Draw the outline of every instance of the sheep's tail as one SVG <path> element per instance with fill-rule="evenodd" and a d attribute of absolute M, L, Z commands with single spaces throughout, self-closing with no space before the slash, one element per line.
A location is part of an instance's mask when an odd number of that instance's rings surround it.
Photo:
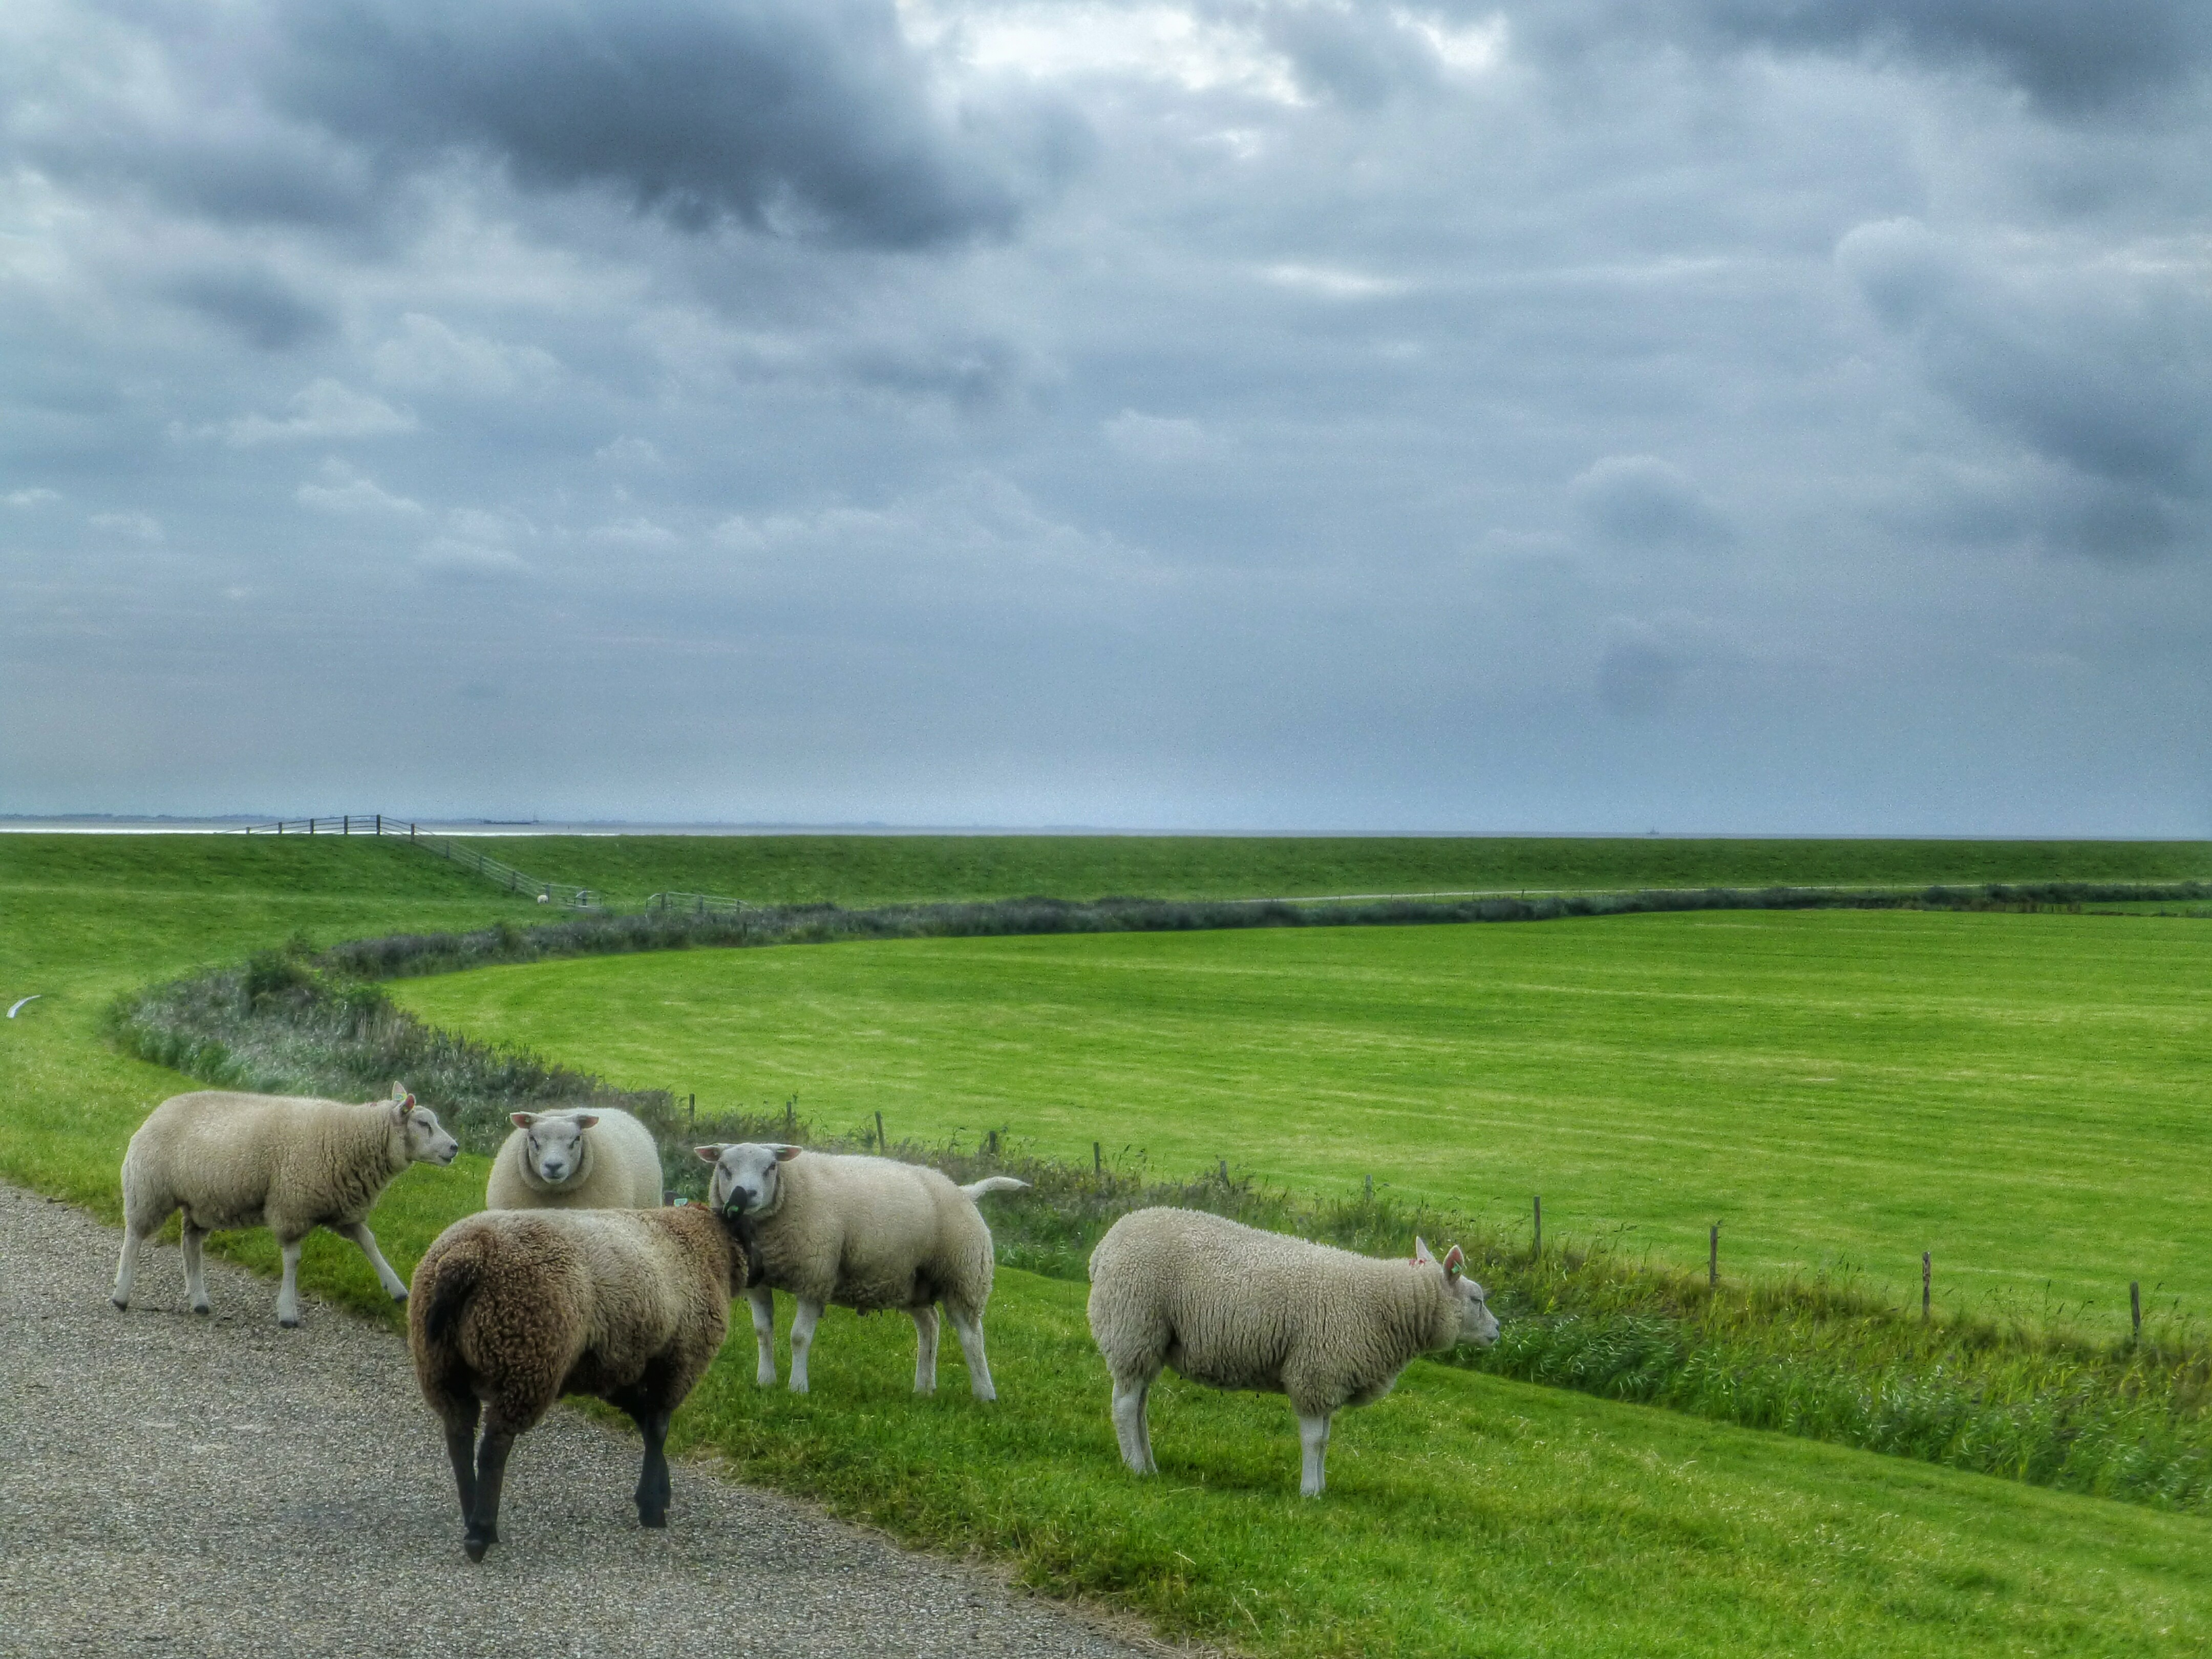
<path fill-rule="evenodd" d="M 436 1264 L 436 1278 L 424 1314 L 424 1331 L 431 1340 L 442 1343 L 449 1339 L 466 1307 L 479 1289 L 483 1276 L 482 1246 L 477 1240 L 465 1240 L 443 1255 Z"/>
<path fill-rule="evenodd" d="M 1027 1190 L 1030 1183 L 1011 1176 L 995 1176 L 981 1179 L 960 1188 L 961 1192 L 971 1200 L 998 1192 Z"/>

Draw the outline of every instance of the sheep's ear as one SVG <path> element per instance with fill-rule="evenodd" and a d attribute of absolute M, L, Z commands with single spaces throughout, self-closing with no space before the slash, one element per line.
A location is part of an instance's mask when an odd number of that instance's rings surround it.
<path fill-rule="evenodd" d="M 595 1126 L 600 1120 L 599 1115 L 593 1114 L 578 1115 L 574 1120 L 580 1129 L 587 1129 Z"/>
<path fill-rule="evenodd" d="M 525 1129 L 531 1127 L 538 1121 L 537 1115 L 525 1112 L 517 1112 L 510 1114 L 510 1121 L 516 1127 Z"/>
<path fill-rule="evenodd" d="M 780 1145 L 775 1147 L 776 1161 L 780 1163 L 791 1161 L 798 1156 L 803 1149 L 796 1145 Z"/>
<path fill-rule="evenodd" d="M 720 1145 L 695 1146 L 694 1153 L 700 1160 L 711 1164 L 718 1164 L 725 1148 Z"/>
<path fill-rule="evenodd" d="M 1424 1240 L 1416 1236 L 1416 1251 L 1413 1260 L 1417 1264 L 1435 1265 L 1435 1261 Z"/>
<path fill-rule="evenodd" d="M 1465 1259 L 1461 1247 L 1455 1244 L 1449 1249 L 1443 1265 L 1448 1280 L 1456 1281 L 1465 1272 Z"/>

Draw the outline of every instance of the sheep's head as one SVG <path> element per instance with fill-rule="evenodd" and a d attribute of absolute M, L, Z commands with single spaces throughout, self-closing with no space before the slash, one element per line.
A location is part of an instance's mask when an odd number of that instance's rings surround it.
<path fill-rule="evenodd" d="M 1499 1330 L 1498 1321 L 1487 1308 L 1486 1289 L 1466 1275 L 1464 1255 L 1459 1245 L 1452 1245 L 1440 1263 L 1431 1254 L 1424 1240 L 1416 1239 L 1415 1262 L 1440 1269 L 1455 1299 L 1459 1320 L 1454 1343 L 1469 1343 L 1486 1347 L 1496 1342 Z"/>
<path fill-rule="evenodd" d="M 433 1112 L 417 1103 L 414 1097 L 397 1083 L 390 1103 L 396 1127 L 402 1134 L 408 1161 L 450 1164 L 459 1152 L 458 1139 L 444 1129 Z"/>
<path fill-rule="evenodd" d="M 567 1112 L 541 1115 L 518 1112 L 511 1115 L 513 1123 L 526 1133 L 520 1155 L 526 1169 L 547 1185 L 559 1185 L 580 1174 L 585 1161 L 584 1132 L 599 1122 L 597 1114 Z"/>
<path fill-rule="evenodd" d="M 722 1215 L 761 1218 L 774 1215 L 780 1207 L 783 1194 L 781 1165 L 797 1157 L 802 1149 L 790 1145 L 742 1143 L 695 1147 L 695 1155 L 714 1166 L 708 1199 L 711 1207 Z"/>

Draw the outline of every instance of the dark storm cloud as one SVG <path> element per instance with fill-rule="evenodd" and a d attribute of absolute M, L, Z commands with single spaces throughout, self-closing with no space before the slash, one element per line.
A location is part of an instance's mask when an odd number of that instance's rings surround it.
<path fill-rule="evenodd" d="M 956 106 L 938 96 L 932 67 L 907 45 L 889 0 L 672 0 L 649 5 L 599 0 L 551 6 L 520 0 L 475 0 L 464 7 L 398 0 L 319 4 L 277 0 L 211 10 L 156 2 L 90 12 L 103 52 L 71 59 L 47 36 L 15 64 L 4 131 L 12 149 L 54 176 L 225 222 L 353 226 L 387 215 L 404 183 L 459 155 L 489 162 L 532 191 L 605 190 L 686 230 L 730 222 L 787 235 L 872 247 L 917 248 L 1006 234 L 1084 152 L 1083 126 L 1064 107 L 1035 98 Z"/>
<path fill-rule="evenodd" d="M 2212 495 L 2212 302 L 2189 266 L 2031 251 L 2011 260 L 1902 220 L 1857 227 L 1839 243 L 1837 259 L 1887 331 L 1906 346 L 1928 384 L 1990 426 L 2008 433 L 2067 472 L 2047 506 L 2054 538 L 2104 556 L 2159 552 L 2174 542 L 2176 506 Z"/>
<path fill-rule="evenodd" d="M 1073 128 L 1040 113 L 1027 131 L 995 125 L 983 111 L 949 121 L 930 103 L 927 67 L 911 52 L 884 0 L 804 0 L 720 5 L 698 0 L 584 0 L 556 9 L 516 0 L 474 0 L 465 6 L 398 1 L 290 8 L 285 20 L 289 52 L 276 77 L 277 97 L 300 119 L 319 122 L 384 155 L 426 157 L 454 145 L 493 157 L 530 188 L 605 187 L 688 229 L 732 220 L 751 228 L 885 247 L 913 247 L 1006 233 L 1020 217 L 1029 164 L 1072 154 Z"/>

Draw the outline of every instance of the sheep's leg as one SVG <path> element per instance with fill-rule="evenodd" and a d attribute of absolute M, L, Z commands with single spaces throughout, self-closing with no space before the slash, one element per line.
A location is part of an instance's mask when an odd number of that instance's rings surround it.
<path fill-rule="evenodd" d="M 1316 1415 L 1299 1414 L 1298 1418 L 1303 1457 L 1301 1497 L 1319 1497 L 1325 1488 L 1325 1462 L 1331 1427 L 1331 1413 L 1325 1413 Z"/>
<path fill-rule="evenodd" d="M 774 1346 L 774 1304 L 772 1290 L 757 1286 L 748 1291 L 757 1344 L 757 1386 L 772 1389 L 777 1381 Z"/>
<path fill-rule="evenodd" d="M 939 1335 L 939 1322 L 934 1305 L 908 1310 L 917 1330 L 917 1347 L 915 1391 L 921 1395 L 933 1394 L 935 1389 L 937 1357 Z"/>
<path fill-rule="evenodd" d="M 489 1547 L 498 1542 L 497 1522 L 506 1463 L 515 1437 L 513 1431 L 494 1427 L 487 1423 L 477 1456 L 475 1502 L 468 1517 L 465 1539 L 465 1553 L 471 1562 L 480 1562 Z"/>
<path fill-rule="evenodd" d="M 801 1298 L 797 1303 L 790 1338 L 792 1356 L 789 1385 L 790 1391 L 803 1394 L 809 1392 L 808 1358 L 814 1331 L 823 1310 L 823 1304 Z"/>
<path fill-rule="evenodd" d="M 194 1226 L 188 1218 L 183 1224 L 180 1241 L 188 1303 L 192 1312 L 204 1315 L 211 1314 L 211 1306 L 205 1286 L 203 1245 L 209 1230 Z"/>
<path fill-rule="evenodd" d="M 277 1305 L 278 1322 L 282 1328 L 297 1328 L 301 1322 L 297 1288 L 298 1268 L 303 1240 L 299 1238 L 280 1241 L 283 1267 Z M 187 1246 L 188 1261 L 196 1264 L 198 1260 L 197 1244 Z"/>
<path fill-rule="evenodd" d="M 665 1528 L 672 1480 L 664 1447 L 672 1414 L 668 1409 L 634 1411 L 632 1414 L 645 1442 L 641 1478 L 635 1495 L 641 1526 L 649 1528 Z"/>
<path fill-rule="evenodd" d="M 1158 1473 L 1149 1441 L 1147 1411 L 1150 1379 L 1126 1381 L 1117 1376 L 1114 1382 L 1112 1411 L 1118 1442 L 1126 1464 L 1132 1471 L 1141 1475 Z"/>
<path fill-rule="evenodd" d="M 145 1236 L 127 1223 L 111 1301 L 119 1309 L 127 1309 L 134 1282 L 139 1255 Z"/>
<path fill-rule="evenodd" d="M 364 1254 L 374 1270 L 382 1286 L 395 1302 L 404 1302 L 409 1289 L 382 1255 L 373 1234 L 364 1222 L 333 1227 L 332 1231 L 354 1243 Z"/>
<path fill-rule="evenodd" d="M 448 1424 L 445 1436 L 447 1448 L 455 1479 L 465 1528 L 473 1518 L 477 1493 L 477 1479 L 473 1445 L 477 1417 L 474 1400 L 471 1400 L 468 1420 L 457 1424 Z"/>
<path fill-rule="evenodd" d="M 995 1392 L 987 1361 L 981 1318 L 949 1302 L 946 1309 L 969 1370 L 972 1393 L 976 1400 L 988 1402 L 995 1401 Z"/>

